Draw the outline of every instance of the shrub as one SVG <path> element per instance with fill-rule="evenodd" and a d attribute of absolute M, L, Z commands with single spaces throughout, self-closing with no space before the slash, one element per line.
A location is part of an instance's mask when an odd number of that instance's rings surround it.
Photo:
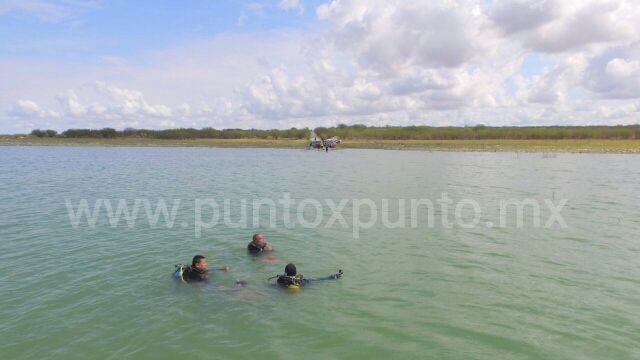
<path fill-rule="evenodd" d="M 46 136 L 46 132 L 39 129 L 35 129 L 31 131 L 30 135 L 32 135 L 41 138 Z"/>

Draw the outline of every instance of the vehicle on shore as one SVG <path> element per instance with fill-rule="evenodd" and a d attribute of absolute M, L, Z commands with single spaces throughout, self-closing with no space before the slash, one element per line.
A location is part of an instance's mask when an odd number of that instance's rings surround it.
<path fill-rule="evenodd" d="M 339 142 L 340 141 L 335 139 L 331 138 L 333 139 L 326 139 L 321 141 L 317 140 L 311 140 L 309 143 L 309 147 L 312 148 L 321 148 L 326 147 L 331 148 L 335 148 L 336 146 Z"/>
<path fill-rule="evenodd" d="M 336 142 L 335 140 L 331 139 L 327 139 L 323 141 L 324 146 L 331 148 L 335 148 L 337 143 Z"/>
<path fill-rule="evenodd" d="M 323 142 L 321 141 L 315 141 L 311 140 L 309 144 L 309 147 L 314 148 L 321 148 L 323 144 Z"/>

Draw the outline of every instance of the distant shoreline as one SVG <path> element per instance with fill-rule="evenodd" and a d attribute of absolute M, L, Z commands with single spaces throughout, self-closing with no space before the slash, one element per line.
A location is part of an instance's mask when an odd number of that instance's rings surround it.
<path fill-rule="evenodd" d="M 615 140 L 599 139 L 525 140 L 484 139 L 486 140 L 346 140 L 337 145 L 337 149 L 368 149 L 455 152 L 522 152 L 553 153 L 604 153 L 627 154 L 640 154 L 640 140 L 632 139 Z M 137 147 L 209 147 L 232 148 L 275 148 L 308 149 L 308 140 L 292 139 L 211 139 L 177 140 L 126 138 L 106 139 L 84 138 L 75 139 L 69 138 L 40 138 L 26 137 L 21 139 L 13 138 L 0 138 L 0 146 L 74 146 Z"/>

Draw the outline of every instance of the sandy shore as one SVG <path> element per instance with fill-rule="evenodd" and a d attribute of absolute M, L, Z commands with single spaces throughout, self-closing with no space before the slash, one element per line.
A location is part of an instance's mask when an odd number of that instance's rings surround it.
<path fill-rule="evenodd" d="M 606 140 L 588 139 L 586 140 L 347 140 L 331 151 L 343 149 L 368 149 L 455 152 L 525 152 L 548 153 L 602 153 L 625 154 L 640 154 L 640 140 Z M 28 137 L 23 139 L 7 138 L 0 138 L 0 146 L 96 146 L 137 147 L 214 147 L 237 148 L 287 148 L 308 149 L 308 139 L 279 139 L 275 140 L 253 139 L 212 139 L 178 140 L 132 139 L 88 139 L 34 138 Z"/>

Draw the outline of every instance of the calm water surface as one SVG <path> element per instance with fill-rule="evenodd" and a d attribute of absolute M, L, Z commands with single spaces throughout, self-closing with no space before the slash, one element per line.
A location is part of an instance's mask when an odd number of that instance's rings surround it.
<path fill-rule="evenodd" d="M 364 150 L 318 151 L 265 149 L 2 147 L 0 151 L 0 329 L 0 359 L 62 358 L 258 358 L 573 359 L 640 359 L 640 157 L 629 155 L 561 154 L 547 159 L 540 154 L 407 152 Z M 92 228 L 84 215 L 77 227 L 72 226 L 65 200 L 76 210 L 84 198 L 93 212 L 96 199 L 110 199 L 114 212 L 120 198 L 127 200 L 131 210 L 136 199 L 147 200 L 153 211 L 159 199 L 164 199 L 170 212 L 176 198 L 180 201 L 171 227 L 161 215 L 155 227 L 150 226 L 143 202 L 131 228 L 123 217 L 114 228 L 103 205 Z M 171 278 L 174 263 L 189 262 L 194 254 L 206 255 L 210 268 L 230 265 L 229 273 L 216 272 L 210 285 L 183 284 Z M 341 268 L 345 274 L 341 280 L 315 283 L 298 291 L 282 291 L 267 284 L 268 277 L 281 273 L 288 262 L 296 262 L 300 273 L 310 276 L 331 275 Z M 500 199 L 534 200 L 540 204 L 540 227 L 534 226 L 532 208 L 525 209 L 523 227 L 517 227 L 515 209 L 507 217 L 506 227 L 500 227 Z M 220 206 L 219 223 L 195 236 L 196 199 L 214 199 Z M 368 199 L 377 206 L 377 221 L 353 236 L 354 199 Z M 261 232 L 275 248 L 276 261 L 268 262 L 247 256 L 245 248 L 253 232 Z M 433 227 L 428 225 L 425 207 L 412 227 L 410 199 L 430 199 L 435 206 Z M 247 227 L 232 228 L 224 224 L 223 200 L 229 198 L 232 222 L 240 220 L 240 199 L 248 200 Z M 270 228 L 268 206 L 261 207 L 258 228 L 253 228 L 252 199 L 272 199 L 276 205 L 275 226 Z M 557 206 L 563 198 L 568 201 L 560 213 L 567 226 L 542 227 L 552 214 L 544 199 Z M 476 227 L 461 227 L 474 221 L 473 206 L 463 206 L 458 223 L 453 209 L 463 199 L 476 201 L 481 210 Z M 337 221 L 326 227 L 333 212 L 324 199 L 331 199 L 335 205 L 348 198 L 341 212 L 348 228 Z M 405 227 L 390 228 L 382 220 L 382 199 L 389 199 L 388 222 L 405 219 Z M 446 215 L 453 227 L 442 226 L 443 210 L 437 202 L 445 192 L 452 202 Z M 296 202 L 288 213 L 278 201 L 287 193 Z M 297 205 L 306 198 L 320 201 L 320 214 L 310 201 L 298 215 Z M 367 206 L 359 206 L 359 220 L 366 223 L 372 215 Z M 215 213 L 204 205 L 200 218 L 209 222 Z M 238 279 L 247 281 L 247 287 L 237 290 L 232 284 Z M 320 216 L 320 226 L 302 227 Z M 293 219 L 295 227 L 284 225 L 286 215 Z M 404 216 L 399 208 L 399 199 L 406 200 Z"/>

